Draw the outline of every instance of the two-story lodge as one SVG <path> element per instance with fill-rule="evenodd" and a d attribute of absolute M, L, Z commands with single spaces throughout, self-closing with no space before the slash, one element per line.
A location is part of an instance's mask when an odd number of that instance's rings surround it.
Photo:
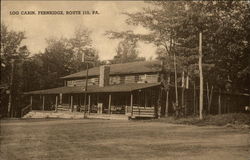
<path fill-rule="evenodd" d="M 161 69 L 159 61 L 145 61 L 141 62 L 135 62 L 120 64 L 114 64 L 91 68 L 88 70 L 87 89 L 86 86 L 86 81 L 87 71 L 85 70 L 60 78 L 65 82 L 63 87 L 27 92 L 26 94 L 31 95 L 31 102 L 34 109 L 51 110 L 62 110 L 81 111 L 86 111 L 89 113 L 95 113 L 104 114 L 102 113 L 112 114 L 116 113 L 123 114 L 127 113 L 129 109 L 131 113 L 132 107 L 153 109 L 153 112 L 155 112 L 154 108 L 158 105 L 157 100 L 160 93 L 160 77 Z M 155 117 L 154 113 L 149 113 L 148 117 Z M 87 107 L 84 107 L 85 103 Z"/>
<path fill-rule="evenodd" d="M 162 79 L 166 78 L 166 73 L 162 72 L 161 61 L 142 61 L 140 62 L 133 62 L 121 64 L 114 64 L 91 68 L 88 71 L 87 86 L 86 83 L 87 72 L 86 70 L 69 75 L 61 78 L 64 82 L 64 86 L 56 88 L 26 92 L 25 94 L 30 95 L 30 106 L 35 110 L 59 110 L 76 111 L 101 114 L 117 114 L 136 115 L 142 115 L 145 117 L 156 117 L 159 115 L 163 115 L 174 112 L 173 104 L 176 100 L 176 94 L 178 97 L 180 106 L 184 107 L 185 115 L 197 114 L 199 110 L 198 103 L 199 105 L 199 88 L 193 84 L 188 85 L 188 77 L 184 78 L 179 82 L 177 92 L 175 87 L 172 85 L 175 79 L 172 71 L 170 75 L 170 85 L 167 87 L 163 87 Z M 234 112 L 242 112 L 242 106 L 249 105 L 249 95 L 247 94 L 214 91 L 210 102 L 206 96 L 209 90 L 204 90 L 204 112 L 208 112 L 211 114 L 216 114 Z M 188 89 L 184 89 L 185 82 L 187 82 Z M 181 73 L 177 75 L 180 77 Z"/>

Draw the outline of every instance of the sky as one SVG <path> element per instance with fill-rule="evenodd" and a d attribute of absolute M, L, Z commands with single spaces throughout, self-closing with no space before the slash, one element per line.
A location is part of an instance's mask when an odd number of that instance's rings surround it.
<path fill-rule="evenodd" d="M 52 37 L 59 38 L 64 37 L 68 38 L 72 37 L 76 28 L 81 27 L 86 27 L 92 32 L 91 37 L 93 41 L 93 46 L 98 50 L 100 59 L 103 60 L 107 60 L 112 59 L 115 54 L 115 50 L 119 41 L 120 40 L 112 40 L 103 34 L 107 31 L 121 31 L 132 30 L 136 33 L 147 33 L 148 31 L 144 28 L 140 26 L 133 26 L 127 25 L 125 21 L 127 17 L 121 13 L 126 12 L 132 13 L 139 11 L 144 7 L 147 7 L 148 4 L 141 1 L 1 1 L 1 23 L 4 22 L 10 30 L 19 31 L 25 31 L 26 38 L 23 42 L 23 44 L 27 45 L 32 55 L 33 54 L 43 52 L 47 45 L 45 40 Z M 89 14 L 74 15 L 38 15 L 38 11 L 62 11 L 66 14 L 66 11 L 96 11 L 100 14 L 94 14 L 88 15 Z M 138 50 L 139 48 L 139 55 L 148 58 L 155 57 L 155 47 L 151 44 L 139 43 Z M 22 11 L 35 11 L 36 15 L 21 15 Z M 11 15 L 14 11 L 18 11 L 20 15 Z"/>

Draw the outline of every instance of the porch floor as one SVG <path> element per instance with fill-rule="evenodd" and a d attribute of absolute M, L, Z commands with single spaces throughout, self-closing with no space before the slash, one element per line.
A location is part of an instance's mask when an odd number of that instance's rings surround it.
<path fill-rule="evenodd" d="M 27 114 L 22 117 L 23 118 L 57 118 L 74 119 L 82 119 L 84 118 L 84 114 L 83 112 L 79 112 L 61 111 L 56 111 L 58 112 L 52 111 L 46 111 L 36 110 L 32 110 Z M 86 114 L 87 117 L 85 118 L 96 119 L 105 119 L 110 120 L 108 119 L 123 120 L 128 120 L 128 116 L 127 115 L 119 114 L 100 114 L 92 113 L 89 115 L 90 114 Z"/>

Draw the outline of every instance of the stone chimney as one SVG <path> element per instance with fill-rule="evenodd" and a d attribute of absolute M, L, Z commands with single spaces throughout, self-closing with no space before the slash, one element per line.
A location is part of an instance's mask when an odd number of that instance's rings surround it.
<path fill-rule="evenodd" d="M 109 85 L 109 78 L 110 70 L 110 66 L 107 66 L 103 65 L 105 66 L 100 66 L 100 70 L 99 83 L 99 87 L 104 87 Z"/>

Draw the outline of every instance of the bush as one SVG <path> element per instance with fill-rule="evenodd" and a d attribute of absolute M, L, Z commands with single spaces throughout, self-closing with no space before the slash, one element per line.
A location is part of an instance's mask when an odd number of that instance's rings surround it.
<path fill-rule="evenodd" d="M 171 123 L 178 124 L 182 124 L 199 125 L 199 126 L 206 125 L 210 125 L 223 126 L 228 124 L 239 125 L 249 125 L 250 127 L 250 116 L 249 114 L 241 113 L 232 113 L 228 114 L 216 115 L 211 115 L 205 116 L 203 120 L 201 120 L 197 117 L 191 116 L 193 117 L 180 118 L 170 117 L 153 120 L 153 121 Z"/>

